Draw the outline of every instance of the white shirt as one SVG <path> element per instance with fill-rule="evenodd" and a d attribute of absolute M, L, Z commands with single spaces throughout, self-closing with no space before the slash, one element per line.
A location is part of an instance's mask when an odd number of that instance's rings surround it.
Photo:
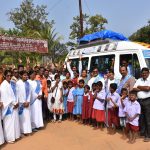
<path fill-rule="evenodd" d="M 106 95 L 105 90 L 101 90 L 98 94 L 97 92 L 97 97 L 100 99 L 104 100 L 104 101 L 101 102 L 100 100 L 96 99 L 95 100 L 93 106 L 94 109 L 100 110 L 104 110 L 105 109 L 104 104 L 105 104 L 105 100 Z"/>
<path fill-rule="evenodd" d="M 129 116 L 130 117 L 134 117 L 136 114 L 140 114 L 141 113 L 141 109 L 140 105 L 137 101 L 133 102 L 129 101 L 124 109 L 124 110 Z M 129 121 L 127 118 L 127 122 L 135 126 L 139 126 L 139 116 L 137 116 L 133 121 Z"/>
<path fill-rule="evenodd" d="M 148 78 L 145 80 L 142 79 L 144 78 L 139 78 L 136 82 L 133 88 L 137 88 L 139 86 L 150 86 L 150 79 Z M 148 91 L 141 91 L 137 93 L 137 97 L 140 99 L 144 99 L 150 97 L 150 91 L 146 92 Z"/>
<path fill-rule="evenodd" d="M 68 97 L 67 100 L 69 102 L 74 102 L 74 98 L 72 93 L 75 88 L 73 86 L 69 91 Z"/>
<path fill-rule="evenodd" d="M 125 117 L 125 113 L 124 110 L 125 106 L 124 108 L 122 107 L 121 98 L 120 98 L 118 102 L 119 111 L 119 115 L 118 113 L 119 117 Z M 123 100 L 123 104 L 126 106 L 129 101 L 128 97 L 127 97 Z"/>
<path fill-rule="evenodd" d="M 107 96 L 107 98 L 111 98 L 114 103 L 116 103 L 116 105 L 117 105 L 120 98 L 120 95 L 118 93 L 114 92 L 115 93 L 109 93 Z M 107 104 L 107 108 L 113 108 L 114 106 L 114 104 L 110 101 L 108 101 Z"/>

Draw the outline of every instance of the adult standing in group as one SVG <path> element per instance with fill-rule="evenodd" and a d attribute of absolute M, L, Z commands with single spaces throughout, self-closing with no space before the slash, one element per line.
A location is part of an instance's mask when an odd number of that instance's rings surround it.
<path fill-rule="evenodd" d="M 98 68 L 94 68 L 92 72 L 94 73 L 92 73 L 93 77 L 88 81 L 88 85 L 90 86 L 90 90 L 92 90 L 92 84 L 94 83 L 98 83 L 96 82 L 101 81 L 103 85 L 103 88 L 105 88 L 105 82 L 103 77 L 99 75 L 99 73 Z"/>
<path fill-rule="evenodd" d="M 5 79 L 2 83 L 0 88 L 1 100 L 2 104 L 3 102 L 2 116 L 3 122 L 4 134 L 5 140 L 9 143 L 13 143 L 16 139 L 20 138 L 20 127 L 19 123 L 18 108 L 18 103 L 16 89 L 16 83 L 12 82 L 11 83 L 11 78 L 12 74 L 11 71 L 7 70 L 5 70 L 4 75 Z"/>
<path fill-rule="evenodd" d="M 35 71 L 30 71 L 29 74 L 29 78 L 28 82 L 30 83 L 32 89 L 30 106 L 31 106 L 31 121 L 32 129 L 33 131 L 37 131 L 39 128 L 44 126 L 43 120 L 42 109 L 42 100 L 41 102 L 42 94 L 42 86 L 39 80 L 35 80 L 36 75 Z"/>
<path fill-rule="evenodd" d="M 134 86 L 134 90 L 138 92 L 137 95 L 139 102 L 141 106 L 141 110 L 140 123 L 140 134 L 145 137 L 144 141 L 147 142 L 149 142 L 150 140 L 150 84 L 149 73 L 149 69 L 147 68 L 143 68 L 141 72 L 142 77 L 137 80 Z"/>
<path fill-rule="evenodd" d="M 49 111 L 47 105 L 48 91 L 47 84 L 47 80 L 44 76 L 45 68 L 44 67 L 40 67 L 39 73 L 36 75 L 36 80 L 39 80 L 41 82 L 42 86 L 42 106 L 43 116 L 45 120 L 49 121 Z"/>
<path fill-rule="evenodd" d="M 121 89 L 124 88 L 125 88 L 129 91 L 128 92 L 132 90 L 135 83 L 135 78 L 131 75 L 128 74 L 127 67 L 125 66 L 121 66 L 120 68 L 120 72 L 122 76 L 122 77 L 119 84 L 117 91 L 118 95 L 119 94 L 121 93 Z"/>

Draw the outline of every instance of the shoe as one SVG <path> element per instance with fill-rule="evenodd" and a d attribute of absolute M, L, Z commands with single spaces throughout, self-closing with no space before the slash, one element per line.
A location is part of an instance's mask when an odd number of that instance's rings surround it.
<path fill-rule="evenodd" d="M 31 130 L 34 132 L 36 132 L 39 131 L 35 128 Z"/>
<path fill-rule="evenodd" d="M 61 123 L 62 121 L 63 120 L 58 120 L 58 123 Z"/>
<path fill-rule="evenodd" d="M 150 142 L 150 138 L 146 137 L 145 139 L 144 137 L 144 142 Z"/>
<path fill-rule="evenodd" d="M 13 144 L 14 144 L 14 141 L 9 141 L 6 143 Z"/>

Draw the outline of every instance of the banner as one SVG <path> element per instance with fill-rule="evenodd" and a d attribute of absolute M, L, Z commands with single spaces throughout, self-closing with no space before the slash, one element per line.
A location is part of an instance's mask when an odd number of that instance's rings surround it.
<path fill-rule="evenodd" d="M 12 51 L 29 52 L 46 53 L 48 53 L 48 44 L 46 40 L 35 39 L 27 38 L 19 37 L 15 37 L 0 35 L 0 50 L 5 51 Z"/>

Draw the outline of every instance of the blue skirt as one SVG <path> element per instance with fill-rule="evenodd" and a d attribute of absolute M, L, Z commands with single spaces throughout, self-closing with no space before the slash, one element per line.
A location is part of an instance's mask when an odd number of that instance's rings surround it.
<path fill-rule="evenodd" d="M 77 100 L 74 107 L 73 112 L 74 115 L 81 115 L 82 113 L 82 108 L 83 96 L 77 96 Z"/>

